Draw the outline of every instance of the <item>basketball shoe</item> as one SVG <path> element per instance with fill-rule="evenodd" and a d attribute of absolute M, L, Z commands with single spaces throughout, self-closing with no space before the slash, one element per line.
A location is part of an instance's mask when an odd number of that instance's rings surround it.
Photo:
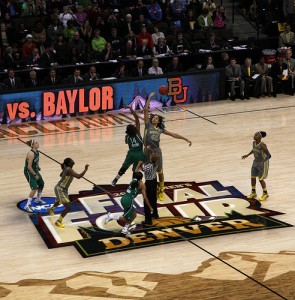
<path fill-rule="evenodd" d="M 141 222 L 142 226 L 146 228 L 147 227 L 151 227 L 154 225 L 152 224 L 154 223 L 150 222 L 143 221 Z"/>
<path fill-rule="evenodd" d="M 137 225 L 135 223 L 131 223 L 129 227 L 128 226 L 128 231 L 131 233 L 134 229 L 135 231 L 135 229 Z"/>
<path fill-rule="evenodd" d="M 158 188 L 158 200 L 160 201 L 164 201 L 164 189 L 162 188 Z"/>
<path fill-rule="evenodd" d="M 55 225 L 61 228 L 64 228 L 65 227 L 63 223 L 61 222 L 63 221 L 57 220 L 55 223 Z"/>
<path fill-rule="evenodd" d="M 34 212 L 32 206 L 31 205 L 27 205 L 23 208 L 28 212 L 32 212 L 30 213 Z"/>
<path fill-rule="evenodd" d="M 43 205 L 47 203 L 40 198 L 38 199 L 37 197 L 34 201 L 35 203 Z"/>
<path fill-rule="evenodd" d="M 126 226 L 122 229 L 121 233 L 127 236 L 131 235 L 133 230 L 135 229 L 137 225 L 135 223 L 131 223 L 127 228 Z"/>
<path fill-rule="evenodd" d="M 114 178 L 111 183 L 112 186 L 115 186 L 118 180 L 117 178 Z"/>
<path fill-rule="evenodd" d="M 266 200 L 269 196 L 267 193 L 265 193 L 258 199 L 261 201 L 262 201 Z"/>
<path fill-rule="evenodd" d="M 257 194 L 255 192 L 251 192 L 251 194 L 247 196 L 247 199 L 252 199 L 257 197 Z"/>
<path fill-rule="evenodd" d="M 121 230 L 121 233 L 125 235 L 126 236 L 130 235 L 132 233 L 127 229 L 129 228 L 125 227 Z"/>

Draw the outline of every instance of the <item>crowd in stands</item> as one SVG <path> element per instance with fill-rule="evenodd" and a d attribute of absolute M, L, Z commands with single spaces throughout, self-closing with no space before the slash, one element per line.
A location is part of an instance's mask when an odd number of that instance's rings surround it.
<path fill-rule="evenodd" d="M 71 84 L 87 81 L 99 80 L 103 75 L 97 69 L 96 62 L 119 61 L 118 68 L 112 75 L 117 78 L 121 78 L 133 76 L 159 75 L 167 73 L 186 71 L 179 61 L 177 54 L 194 52 L 194 45 L 211 50 L 221 50 L 228 38 L 227 33 L 227 14 L 220 1 L 208 0 L 107 0 L 11 0 L 0 2 L 1 21 L 0 26 L 0 66 L 4 75 L 0 87 L 2 89 L 17 89 L 25 87 L 48 86 L 63 84 Z M 274 95 L 273 82 L 263 73 L 271 71 L 258 68 L 265 63 L 255 62 L 256 68 L 265 80 L 259 79 L 260 87 L 255 89 L 255 96 Z M 214 62 L 213 57 L 209 55 L 201 66 L 191 66 L 190 70 L 202 68 L 203 69 L 225 68 L 234 63 L 235 59 L 226 57 L 226 53 L 222 53 L 223 59 Z M 241 2 L 246 6 L 250 12 L 257 6 L 263 9 L 265 5 L 275 6 L 278 2 L 274 0 L 256 0 L 246 1 Z M 126 61 L 138 58 L 151 58 L 151 66 L 146 68 L 144 59 L 138 59 L 136 67 L 130 70 L 126 66 Z M 59 66 L 70 65 L 75 66 L 70 73 L 62 77 L 58 73 Z M 169 64 L 164 66 L 159 65 L 158 55 L 171 54 L 171 60 Z M 85 74 L 81 74 L 79 67 L 81 63 L 93 63 Z M 232 73 L 233 68 L 227 69 L 226 73 L 229 81 L 234 78 L 239 71 Z M 47 76 L 41 79 L 37 77 L 40 68 L 48 70 Z M 29 69 L 25 78 L 20 78 L 17 73 L 19 69 Z M 248 84 L 240 84 L 242 97 L 249 97 L 245 93 Z M 231 98 L 235 98 L 235 84 L 230 86 Z M 293 22 L 292 17 L 287 12 L 285 19 Z M 289 0 L 283 0 L 279 4 L 282 9 L 282 5 Z"/>
<path fill-rule="evenodd" d="M 138 57 L 149 58 L 162 54 L 176 54 L 193 51 L 193 41 L 200 41 L 205 42 L 207 46 L 211 46 L 207 37 L 208 32 L 214 29 L 221 30 L 226 27 L 226 14 L 223 7 L 213 1 L 205 1 L 193 0 L 189 1 L 177 0 L 171 1 L 139 0 L 135 1 L 121 0 L 106 1 L 100 0 L 48 0 L 12 0 L 10 1 L 0 1 L 1 20 L 0 28 L 1 34 L 0 65 L 2 69 L 2 73 L 7 70 L 7 74 L 16 72 L 20 69 L 33 69 L 38 74 L 39 68 L 46 69 L 57 68 L 64 65 L 76 65 L 82 63 L 117 61 L 121 62 L 118 69 L 112 76 L 121 78 L 131 74 L 131 70 L 127 70 L 124 61 L 133 60 Z M 162 71 L 154 66 L 154 60 L 149 74 L 160 74 L 166 71 L 166 66 L 162 67 Z M 60 82 L 67 83 L 67 78 L 63 78 Z M 2 89 L 10 87 L 2 84 Z M 26 86 L 23 80 L 22 87 Z"/>

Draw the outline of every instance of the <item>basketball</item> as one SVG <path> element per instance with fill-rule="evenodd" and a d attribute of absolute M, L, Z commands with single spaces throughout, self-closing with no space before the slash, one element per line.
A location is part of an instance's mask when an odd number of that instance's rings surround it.
<path fill-rule="evenodd" d="M 164 85 L 160 86 L 158 90 L 161 95 L 167 95 L 168 93 L 168 87 Z"/>

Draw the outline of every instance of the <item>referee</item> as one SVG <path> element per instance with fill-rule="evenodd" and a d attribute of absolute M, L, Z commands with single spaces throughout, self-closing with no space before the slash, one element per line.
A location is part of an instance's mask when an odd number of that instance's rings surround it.
<path fill-rule="evenodd" d="M 152 214 L 150 210 L 144 201 L 144 207 L 145 219 L 142 223 L 143 227 L 148 227 L 153 225 L 152 220 L 152 218 L 159 218 L 158 212 L 157 209 L 157 175 L 158 161 L 158 157 L 157 153 L 152 151 L 151 147 L 147 147 L 147 150 L 151 152 L 151 157 L 150 155 L 151 161 L 145 165 L 141 160 L 138 164 L 137 169 L 143 171 L 145 176 L 146 194 L 153 209 L 153 213 Z"/>

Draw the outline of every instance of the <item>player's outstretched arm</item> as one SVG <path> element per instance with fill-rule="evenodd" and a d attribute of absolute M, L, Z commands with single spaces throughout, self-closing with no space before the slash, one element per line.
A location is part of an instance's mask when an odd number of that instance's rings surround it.
<path fill-rule="evenodd" d="M 88 163 L 87 165 L 86 163 L 84 171 L 79 174 L 80 173 L 76 173 L 73 169 L 70 169 L 68 172 L 70 173 L 68 174 L 78 179 L 82 178 L 85 174 L 87 171 L 89 167 Z"/>
<path fill-rule="evenodd" d="M 242 156 L 242 159 L 244 159 L 248 157 L 249 155 L 253 154 L 253 150 L 252 150 L 247 154 Z"/>
<path fill-rule="evenodd" d="M 189 143 L 189 146 L 193 145 L 192 144 L 192 142 L 186 138 L 176 133 L 170 132 L 166 130 L 165 129 L 163 133 L 177 139 L 181 139 Z"/>
<path fill-rule="evenodd" d="M 140 123 L 139 118 L 137 114 L 130 105 L 129 107 L 130 111 L 133 116 L 134 116 L 136 129 L 137 129 L 138 133 L 140 133 Z"/>
<path fill-rule="evenodd" d="M 152 92 L 149 96 L 146 102 L 144 109 L 144 119 L 146 125 L 149 121 L 149 109 L 151 98 L 157 94 L 154 92 Z"/>
<path fill-rule="evenodd" d="M 133 116 L 134 116 L 136 129 L 137 129 L 138 133 L 140 133 L 140 123 L 139 118 L 137 114 L 134 109 L 133 109 L 131 105 L 128 105 L 124 106 L 124 108 L 128 108 Z"/>

